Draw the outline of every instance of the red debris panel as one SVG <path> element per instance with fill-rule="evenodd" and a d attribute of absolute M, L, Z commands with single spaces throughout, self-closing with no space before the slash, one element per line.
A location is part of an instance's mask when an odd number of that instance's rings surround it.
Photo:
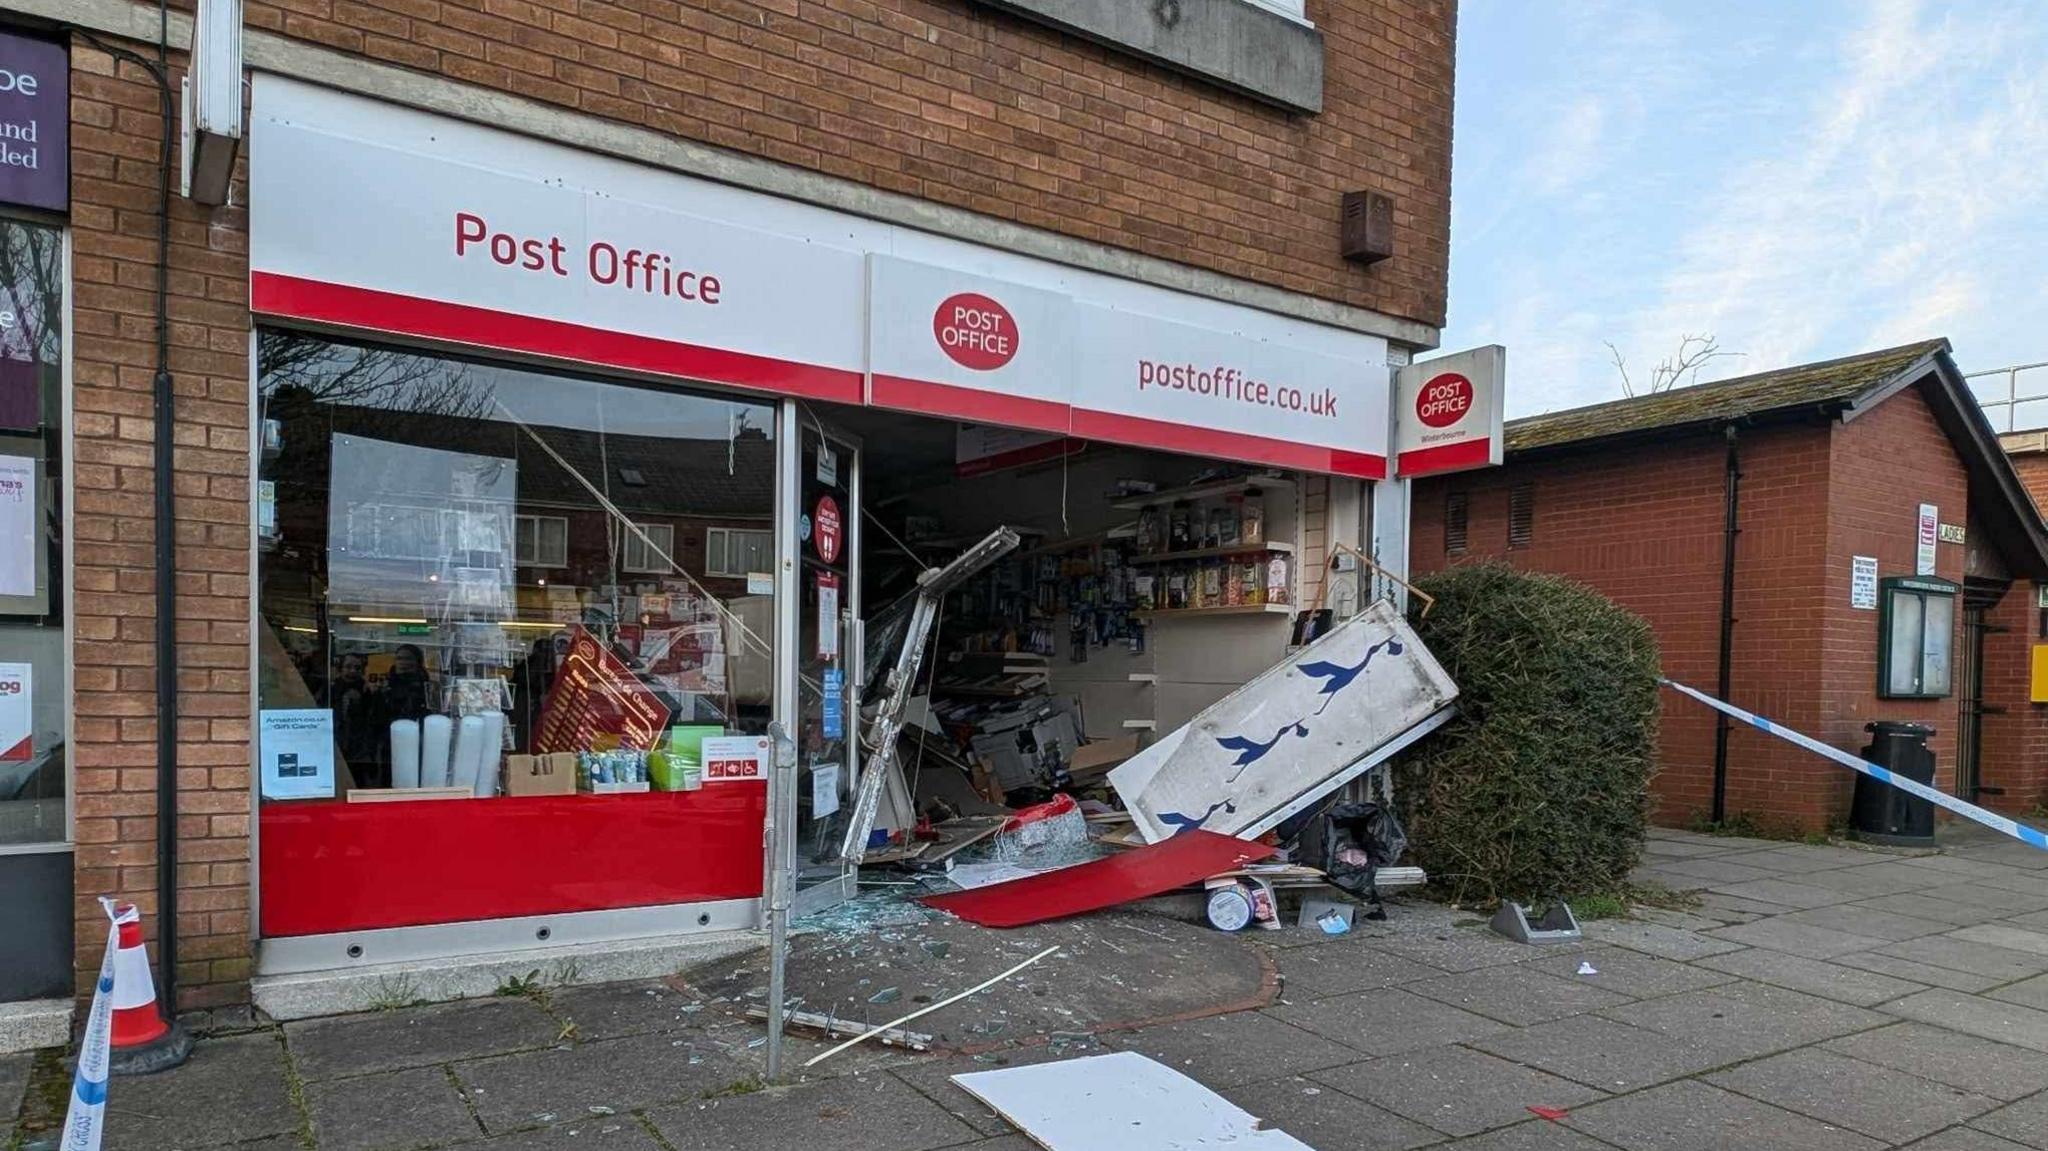
<path fill-rule="evenodd" d="M 1098 910 L 1172 891 L 1274 855 L 1274 848 L 1211 832 L 1192 829 L 1158 843 L 1077 865 L 976 889 L 923 897 L 920 902 L 986 927 L 1018 927 Z"/>

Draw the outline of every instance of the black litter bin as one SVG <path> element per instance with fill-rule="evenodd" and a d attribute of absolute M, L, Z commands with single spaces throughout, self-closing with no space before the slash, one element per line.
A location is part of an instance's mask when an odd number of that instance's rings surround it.
<path fill-rule="evenodd" d="M 1860 773 L 1856 780 L 1851 817 L 1851 832 L 1858 840 L 1890 846 L 1935 847 L 1932 803 Z M 1931 786 L 1936 763 L 1927 742 L 1936 730 L 1928 725 L 1895 721 L 1875 721 L 1865 726 L 1872 735 L 1872 743 L 1861 750 L 1862 757 L 1901 776 Z"/>

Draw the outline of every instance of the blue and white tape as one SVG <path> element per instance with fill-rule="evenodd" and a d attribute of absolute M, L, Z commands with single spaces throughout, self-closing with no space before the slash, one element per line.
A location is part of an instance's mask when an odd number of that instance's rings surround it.
<path fill-rule="evenodd" d="M 1663 684 L 1710 707 L 1842 765 L 2037 848 L 2048 851 L 2048 837 L 2042 831 L 1949 795 L 1749 712 L 1680 683 L 1666 679 Z"/>
<path fill-rule="evenodd" d="M 116 983 L 116 957 L 118 953 L 118 924 L 123 915 L 117 911 L 111 900 L 100 898 L 111 920 L 107 943 L 75 1069 L 73 1089 L 60 1142 L 60 1151 L 100 1151 L 110 1072 L 110 1035 L 112 1000 Z M 130 907 L 125 914 L 137 914 Z"/>

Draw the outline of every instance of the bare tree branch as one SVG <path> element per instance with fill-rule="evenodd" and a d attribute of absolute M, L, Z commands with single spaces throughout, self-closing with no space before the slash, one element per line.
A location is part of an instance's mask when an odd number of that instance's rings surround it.
<path fill-rule="evenodd" d="M 1660 361 L 1651 371 L 1644 394 L 1653 395 L 1696 384 L 1701 369 L 1718 358 L 1741 357 L 1744 353 L 1722 350 L 1715 335 L 1685 334 L 1673 354 Z M 1620 376 L 1625 396 L 1632 398 L 1638 394 L 1621 354 L 1612 341 L 1603 341 L 1610 351 L 1613 363 Z"/>

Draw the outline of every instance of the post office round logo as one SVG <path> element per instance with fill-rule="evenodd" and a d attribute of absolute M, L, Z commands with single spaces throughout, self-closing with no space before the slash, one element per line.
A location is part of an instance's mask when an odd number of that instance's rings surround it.
<path fill-rule="evenodd" d="M 1448 427 L 1461 419 L 1471 410 L 1474 398 L 1474 387 L 1468 378 L 1459 373 L 1447 372 L 1431 378 L 1423 386 L 1416 401 L 1416 415 L 1424 425 L 1434 428 Z"/>
<path fill-rule="evenodd" d="M 960 365 L 974 371 L 992 371 L 1004 367 L 1014 359 L 1019 346 L 1019 331 L 1015 319 L 1000 302 L 979 293 L 958 293 L 942 301 L 934 314 L 933 327 L 935 339 L 948 357 Z"/>

